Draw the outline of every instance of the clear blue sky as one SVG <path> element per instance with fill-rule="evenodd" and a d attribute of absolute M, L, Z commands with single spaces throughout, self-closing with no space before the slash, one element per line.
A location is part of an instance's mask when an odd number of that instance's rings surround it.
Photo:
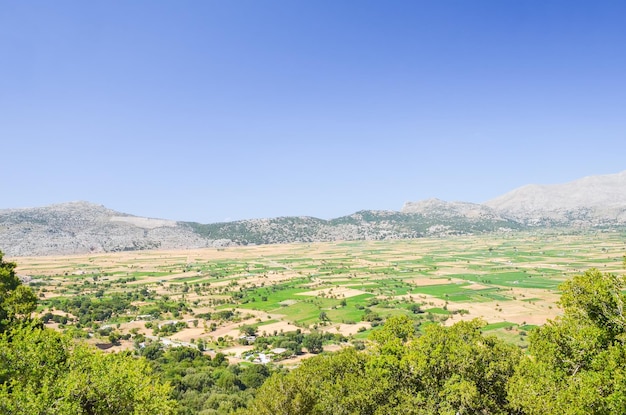
<path fill-rule="evenodd" d="M 626 1 L 416 1 L 363 0 L 31 1 L 0 1 L 0 208 L 32 207 L 82 199 L 135 215 L 204 222 L 295 215 L 333 218 L 364 209 L 400 209 L 404 202 L 430 198 L 482 202 L 527 183 L 563 183 L 588 175 L 614 173 L 626 170 Z"/>

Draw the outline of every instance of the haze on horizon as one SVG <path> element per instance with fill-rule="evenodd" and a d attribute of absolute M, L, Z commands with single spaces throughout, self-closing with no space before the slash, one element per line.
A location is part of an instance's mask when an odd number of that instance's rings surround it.
<path fill-rule="evenodd" d="M 2 192 L 0 209 L 39 206 L 82 199 L 133 215 L 208 223 L 227 220 L 303 215 L 329 219 L 364 209 L 400 209 L 404 202 L 434 197 L 450 201 L 483 202 L 523 185 L 563 183 L 589 175 L 617 173 L 625 170 L 626 54 L 625 2 L 376 1 L 308 2 L 242 0 L 237 2 L 211 1 L 12 2 L 0 0 L 0 138 Z"/>

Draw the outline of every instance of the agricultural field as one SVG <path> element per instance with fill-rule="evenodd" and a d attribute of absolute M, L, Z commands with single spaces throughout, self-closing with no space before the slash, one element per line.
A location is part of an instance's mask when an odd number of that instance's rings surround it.
<path fill-rule="evenodd" d="M 390 315 L 407 314 L 421 327 L 435 323 L 450 325 L 458 321 L 479 318 L 486 322 L 485 331 L 525 348 L 527 331 L 558 315 L 559 283 L 594 266 L 605 272 L 622 274 L 626 237 L 622 232 L 562 233 L 524 233 L 403 240 L 271 245 L 177 251 L 143 251 L 77 256 L 8 258 L 18 264 L 18 273 L 40 296 L 39 312 L 47 325 L 88 337 L 102 348 L 113 350 L 137 347 L 150 341 L 196 347 L 210 354 L 221 353 L 236 361 L 260 361 L 279 360 L 285 364 L 296 363 L 311 352 L 336 349 L 348 344 L 366 348 L 368 335 L 380 327 Z"/>

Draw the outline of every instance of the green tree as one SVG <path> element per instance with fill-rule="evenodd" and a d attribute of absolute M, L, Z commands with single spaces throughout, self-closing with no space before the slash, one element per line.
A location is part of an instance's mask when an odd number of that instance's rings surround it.
<path fill-rule="evenodd" d="M 317 332 L 312 332 L 304 337 L 302 344 L 309 352 L 315 354 L 323 352 L 323 338 L 321 334 Z"/>
<path fill-rule="evenodd" d="M 250 325 L 244 325 L 239 328 L 240 333 L 241 333 L 247 336 L 253 336 L 257 334 L 257 327 Z"/>
<path fill-rule="evenodd" d="M 76 343 L 66 336 L 49 329 L 24 325 L 10 330 L 0 336 L 0 413 L 19 415 L 44 414 L 68 415 L 73 414 L 97 415 L 130 414 L 138 415 L 159 414 L 166 415 L 175 413 L 175 404 L 169 397 L 171 387 L 158 381 L 151 374 L 150 365 L 143 359 L 137 359 L 127 354 L 108 354 L 102 353 L 84 344 Z"/>
<path fill-rule="evenodd" d="M 326 312 L 325 311 L 321 311 L 319 315 L 319 320 L 323 322 L 330 321 Z"/>
<path fill-rule="evenodd" d="M 365 383 L 365 369 L 367 356 L 349 348 L 335 354 L 308 359 L 298 368 L 287 374 L 278 373 L 273 375 L 263 384 L 249 409 L 248 413 L 258 415 L 276 415 L 334 414 L 341 415 L 350 413 L 366 414 L 372 412 L 366 408 L 368 400 L 363 398 L 363 394 L 371 394 Z"/>
<path fill-rule="evenodd" d="M 334 354 L 308 359 L 299 367 L 288 374 L 273 375 L 261 388 L 249 410 L 249 414 L 320 415 L 350 414 L 371 415 L 401 414 L 440 415 L 469 414 L 504 414 L 513 413 L 508 406 L 506 386 L 521 356 L 521 350 L 493 337 L 485 337 L 479 332 L 484 323 L 478 321 L 458 323 L 451 327 L 430 325 L 421 337 L 417 337 L 413 321 L 403 316 L 390 318 L 372 339 L 379 345 L 370 351 L 361 352 L 348 348 Z"/>
<path fill-rule="evenodd" d="M 400 363 L 400 372 L 403 378 L 398 380 L 398 387 L 395 398 L 400 404 L 395 407 L 394 411 L 406 413 L 433 414 L 510 414 L 507 396 L 507 384 L 523 354 L 519 348 L 499 340 L 494 336 L 484 336 L 481 332 L 484 322 L 477 320 L 467 322 L 460 322 L 448 327 L 433 324 L 426 327 L 424 334 L 408 345 L 408 349 Z"/>
<path fill-rule="evenodd" d="M 626 413 L 626 329 L 623 306 L 626 298 L 623 291 L 626 286 L 623 277 L 599 272 L 594 268 L 560 285 L 563 293 L 560 301 L 564 314 L 531 333 L 529 350 L 533 358 L 523 359 L 509 385 L 509 398 L 514 407 L 528 415 L 539 414 L 562 414 L 566 415 L 583 414 L 609 414 Z"/>
<path fill-rule="evenodd" d="M 422 313 L 421 307 L 419 304 L 413 303 L 407 308 L 415 314 L 419 314 Z"/>
<path fill-rule="evenodd" d="M 15 272 L 16 264 L 12 262 L 5 262 L 3 259 L 3 254 L 0 250 L 0 333 L 5 331 L 14 324 L 28 320 L 31 314 L 36 308 L 37 302 L 37 298 L 30 288 L 22 284 Z"/>
<path fill-rule="evenodd" d="M 386 320 L 382 329 L 375 331 L 371 334 L 371 339 L 382 345 L 392 341 L 398 340 L 403 343 L 407 342 L 411 338 L 416 334 L 415 322 L 405 315 L 401 315 L 397 316 L 392 316 Z"/>

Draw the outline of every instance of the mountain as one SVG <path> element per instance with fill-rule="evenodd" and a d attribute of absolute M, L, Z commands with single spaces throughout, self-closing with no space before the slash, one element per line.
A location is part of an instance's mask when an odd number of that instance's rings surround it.
<path fill-rule="evenodd" d="M 465 202 L 448 202 L 433 198 L 415 202 L 406 202 L 402 209 L 402 213 L 416 213 L 440 220 L 463 217 L 471 221 L 507 221 L 507 218 L 502 216 L 495 210 L 480 204 Z"/>
<path fill-rule="evenodd" d="M 530 226 L 602 226 L 626 223 L 626 171 L 617 174 L 590 176 L 564 184 L 544 185 L 530 185 L 524 186 L 484 203 L 485 206 L 490 208 L 504 216 Z"/>
<path fill-rule="evenodd" d="M 363 211 L 331 220 L 324 220 L 311 217 L 284 217 L 205 224 L 139 217 L 110 210 L 103 206 L 85 202 L 70 202 L 46 207 L 0 210 L 0 249 L 8 256 L 29 256 L 75 254 L 126 251 L 149 249 L 180 249 L 237 245 L 354 240 L 379 240 L 489 232 L 501 229 L 520 229 L 519 223 L 504 220 L 494 221 L 482 218 L 469 220 L 459 215 L 442 215 L 421 212 Z"/>
<path fill-rule="evenodd" d="M 381 211 L 363 210 L 350 215 L 330 220 L 307 217 L 284 217 L 206 224 L 140 217 L 114 211 L 103 206 L 85 202 L 72 202 L 36 208 L 0 210 L 0 249 L 8 256 L 75 254 L 153 249 L 177 249 L 239 245 L 350 240 L 377 240 L 411 238 L 520 230 L 539 227 L 605 227 L 626 225 L 626 171 L 618 174 L 586 177 L 572 182 L 558 185 L 530 185 L 519 188 L 483 204 L 460 202 L 450 202 L 434 199 L 406 203 L 400 211 Z"/>
<path fill-rule="evenodd" d="M 70 202 L 46 207 L 0 210 L 0 250 L 11 256 L 66 254 L 76 254 L 92 252 L 108 252 L 160 248 L 197 247 L 206 246 L 206 241 L 190 229 L 174 221 L 138 217 L 113 211 L 102 206 L 86 202 Z"/>
<path fill-rule="evenodd" d="M 350 215 L 329 220 L 325 220 L 309 217 L 283 217 L 268 219 L 261 219 L 211 224 L 188 223 L 196 232 L 210 240 L 217 239 L 228 240 L 237 245 L 300 242 L 339 241 L 344 240 L 369 240 L 402 239 L 439 235 L 478 233 L 494 231 L 500 228 L 517 229 L 521 227 L 515 221 L 505 221 L 498 223 L 487 221 L 469 221 L 465 218 L 455 217 L 444 218 L 434 217 L 420 213 L 388 211 L 363 210 Z"/>

